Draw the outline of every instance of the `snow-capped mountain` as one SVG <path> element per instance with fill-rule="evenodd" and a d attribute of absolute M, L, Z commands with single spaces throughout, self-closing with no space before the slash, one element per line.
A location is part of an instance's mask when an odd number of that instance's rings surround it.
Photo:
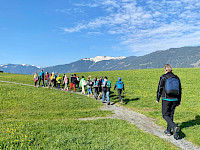
<path fill-rule="evenodd" d="M 118 57 L 101 56 L 97 56 L 93 58 L 85 58 L 74 62 L 69 64 L 59 65 L 44 68 L 42 69 L 46 72 L 67 73 L 90 72 L 100 71 L 119 70 L 144 69 L 153 68 L 163 68 L 164 64 L 168 64 L 167 63 L 171 64 L 175 68 L 189 68 L 200 67 L 200 46 L 198 47 L 191 47 L 173 48 L 163 51 L 158 51 L 142 56 Z M 10 73 L 29 74 L 33 75 L 36 71 L 37 72 L 39 73 L 42 68 L 41 68 L 37 66 L 24 64 L 20 65 L 11 64 L 7 64 L 5 65 L 0 65 L 0 71 L 2 71 Z"/>
<path fill-rule="evenodd" d="M 35 67 L 39 69 L 41 69 L 41 67 L 33 65 L 22 64 L 22 66 L 31 67 Z"/>
<path fill-rule="evenodd" d="M 85 58 L 81 60 L 89 60 L 95 62 L 95 63 L 100 61 L 107 60 L 120 60 L 126 58 L 125 56 L 117 57 L 103 56 L 97 56 L 93 58 Z"/>
<path fill-rule="evenodd" d="M 34 74 L 34 72 L 36 72 L 41 69 L 40 67 L 32 65 L 22 64 L 6 64 L 4 65 L 0 65 L 0 70 L 6 72 L 10 73 L 25 74 Z"/>

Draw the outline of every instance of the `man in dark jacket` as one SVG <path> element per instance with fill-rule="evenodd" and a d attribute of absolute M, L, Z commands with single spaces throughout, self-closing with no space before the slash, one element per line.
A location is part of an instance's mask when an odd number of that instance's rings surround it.
<path fill-rule="evenodd" d="M 72 86 L 74 89 L 74 93 L 75 91 L 75 89 L 76 77 L 73 76 L 73 73 L 71 76 L 71 82 L 69 90 L 71 90 Z"/>
<path fill-rule="evenodd" d="M 165 74 L 163 74 L 160 78 L 160 80 L 158 86 L 157 94 L 157 98 L 156 102 L 159 103 L 160 98 L 162 95 L 162 114 L 167 123 L 167 129 L 163 132 L 166 134 L 170 136 L 171 134 L 171 129 L 173 129 L 173 134 L 175 139 L 177 140 L 179 137 L 178 133 L 180 129 L 173 121 L 173 118 L 176 106 L 179 106 L 181 101 L 181 84 L 180 80 L 177 76 L 172 73 L 172 67 L 170 64 L 166 64 L 165 67 Z"/>

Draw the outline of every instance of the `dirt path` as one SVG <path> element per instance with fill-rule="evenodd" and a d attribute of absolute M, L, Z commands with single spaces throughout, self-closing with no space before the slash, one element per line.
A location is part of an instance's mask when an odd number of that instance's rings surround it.
<path fill-rule="evenodd" d="M 107 105 L 105 104 L 103 108 L 100 109 L 103 110 L 108 110 L 113 112 L 113 115 L 106 117 L 100 117 L 82 118 L 78 120 L 89 120 L 100 119 L 111 118 L 125 120 L 131 123 L 131 124 L 135 124 L 136 126 L 142 130 L 151 134 L 153 134 L 167 141 L 184 150 L 200 150 L 200 147 L 198 147 L 187 141 L 183 139 L 177 140 L 174 139 L 173 136 L 168 136 L 163 133 L 164 129 L 160 126 L 154 123 L 154 120 L 134 111 L 129 109 L 122 106 L 116 105 Z M 0 81 L 1 82 L 16 84 L 18 84 L 28 86 L 32 86 L 34 85 L 22 84 L 13 82 L 5 81 Z M 78 92 L 74 92 L 72 93 L 81 94 Z"/>

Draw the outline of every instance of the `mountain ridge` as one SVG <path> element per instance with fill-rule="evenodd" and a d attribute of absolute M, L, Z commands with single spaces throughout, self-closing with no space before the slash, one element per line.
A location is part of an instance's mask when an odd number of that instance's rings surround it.
<path fill-rule="evenodd" d="M 102 56 L 98 56 L 91 58 L 85 58 L 68 64 L 52 66 L 43 68 L 44 71 L 51 72 L 63 73 L 86 72 L 103 71 L 116 70 L 125 70 L 140 69 L 163 68 L 164 65 L 168 63 L 172 65 L 173 68 L 191 68 L 200 67 L 200 46 L 196 46 L 198 47 L 189 47 L 175 48 L 171 48 L 167 50 L 161 50 L 150 53 L 143 56 L 135 56 L 123 57 L 125 56 L 118 57 Z M 5 68 L 1 67 L 4 65 L 0 65 L 0 70 L 11 73 L 28 74 L 33 74 L 36 72 L 40 72 L 41 68 L 37 66 L 31 65 L 22 64 L 21 66 L 14 67 L 14 64 L 10 64 L 9 68 L 7 63 L 7 67 Z"/>

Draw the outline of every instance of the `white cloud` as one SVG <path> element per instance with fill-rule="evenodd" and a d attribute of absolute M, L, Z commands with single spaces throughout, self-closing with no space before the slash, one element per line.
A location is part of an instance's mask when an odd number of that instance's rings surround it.
<path fill-rule="evenodd" d="M 103 8 L 106 12 L 105 15 L 100 14 L 100 15 L 84 24 L 78 24 L 77 26 L 70 28 L 63 28 L 64 31 L 72 33 L 75 32 L 79 32 L 82 30 L 86 30 L 89 32 L 96 32 L 95 30 L 103 28 L 108 34 L 115 34 L 121 37 L 121 44 L 126 46 L 130 48 L 133 52 L 140 54 L 150 52 L 156 50 L 162 49 L 166 49 L 172 47 L 179 47 L 191 45 L 200 45 L 200 42 L 197 40 L 200 34 L 200 30 L 199 21 L 200 15 L 199 11 L 200 7 L 200 3 L 199 0 L 175 0 L 177 1 L 163 0 L 159 1 L 155 0 L 149 0 L 146 2 L 141 3 L 141 1 L 137 0 L 99 0 L 92 4 L 93 3 L 78 6 L 83 7 L 96 7 L 102 10 Z"/>

